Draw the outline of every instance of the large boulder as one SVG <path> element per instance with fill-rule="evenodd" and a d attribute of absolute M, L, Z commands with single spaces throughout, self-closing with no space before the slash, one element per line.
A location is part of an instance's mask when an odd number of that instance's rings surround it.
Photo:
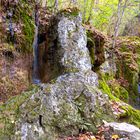
<path fill-rule="evenodd" d="M 87 46 L 86 48 L 87 42 L 86 32 L 82 25 L 82 21 L 81 16 L 78 11 L 74 10 L 75 11 L 70 10 L 59 13 L 53 20 L 51 27 L 53 33 L 53 37 L 49 40 L 55 40 L 55 43 L 51 41 L 48 49 L 55 50 L 48 54 L 42 56 L 44 57 L 49 55 L 49 59 L 47 59 L 48 68 L 50 73 L 50 79 L 51 81 L 47 84 L 41 84 L 40 89 L 37 93 L 27 98 L 25 102 L 21 104 L 18 110 L 19 115 L 15 122 L 15 131 L 11 137 L 12 139 L 33 140 L 43 139 L 52 140 L 56 140 L 60 136 L 64 136 L 78 134 L 80 131 L 87 130 L 95 132 L 97 127 L 101 124 L 103 120 L 109 121 L 114 119 L 111 110 L 109 106 L 109 100 L 107 96 L 101 92 L 98 88 L 98 78 L 96 74 L 91 69 L 91 62 L 88 50 Z M 51 76 L 55 78 L 51 80 Z M 49 68 L 53 68 L 52 70 Z"/>
<path fill-rule="evenodd" d="M 79 131 L 86 129 L 93 131 L 95 131 L 96 126 L 100 124 L 103 119 L 108 120 L 112 119 L 111 114 L 112 114 L 110 108 L 109 109 L 108 97 L 100 91 L 97 87 L 98 83 L 98 79 L 96 74 L 91 70 L 91 62 L 88 50 L 86 46 L 87 45 L 87 41 L 85 29 L 82 26 L 82 22 L 81 17 L 77 11 L 76 15 L 69 15 L 73 13 L 65 13 L 57 14 L 55 22 L 57 21 L 54 26 L 56 38 L 58 39 L 57 46 L 52 46 L 56 48 L 55 54 L 57 54 L 55 59 L 57 62 L 57 69 L 62 68 L 57 71 L 62 71 L 63 74 L 59 76 L 47 84 L 41 85 L 42 90 L 35 94 L 24 103 L 20 108 L 21 112 L 21 116 L 20 121 L 17 122 L 18 126 L 19 134 L 25 139 L 37 139 L 43 137 L 47 137 L 52 140 L 61 135 L 65 135 L 78 134 Z"/>

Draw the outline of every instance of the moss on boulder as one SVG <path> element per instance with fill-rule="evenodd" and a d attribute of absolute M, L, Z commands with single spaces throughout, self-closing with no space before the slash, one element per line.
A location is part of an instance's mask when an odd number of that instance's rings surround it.
<path fill-rule="evenodd" d="M 140 129 L 140 110 L 137 110 L 133 108 L 129 105 L 124 105 L 120 107 L 124 110 L 125 110 L 125 114 L 122 116 L 123 120 L 124 120 L 139 127 Z"/>
<path fill-rule="evenodd" d="M 103 74 L 103 72 L 100 76 L 99 84 L 99 88 L 101 89 L 103 93 L 108 94 L 109 98 L 112 100 L 119 100 L 119 99 L 123 101 L 128 103 L 129 99 L 129 94 L 127 90 L 123 87 L 122 87 L 118 81 L 111 76 L 107 75 L 109 74 Z"/>
<path fill-rule="evenodd" d="M 26 100 L 28 98 L 32 95 L 38 91 L 38 87 L 34 86 L 31 86 L 29 90 L 25 92 L 20 95 L 18 95 L 9 99 L 7 102 L 0 105 L 0 139 L 9 139 L 15 135 L 15 130 L 16 128 L 15 129 L 17 118 L 18 120 L 20 116 L 20 112 L 21 110 L 19 108 Z"/>
<path fill-rule="evenodd" d="M 126 88 L 129 92 L 130 99 L 131 98 L 136 99 L 138 95 L 138 83 L 140 68 L 140 54 L 139 56 L 140 48 L 140 38 L 138 37 L 121 37 L 120 41 L 116 44 L 117 48 L 116 49 L 117 57 L 116 61 L 117 67 L 117 72 L 116 77 L 119 78 L 123 77 L 124 79 L 128 81 L 129 85 L 128 88 Z"/>

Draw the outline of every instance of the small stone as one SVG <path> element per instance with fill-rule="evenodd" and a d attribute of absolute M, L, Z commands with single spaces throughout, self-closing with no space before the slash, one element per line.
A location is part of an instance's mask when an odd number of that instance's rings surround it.
<path fill-rule="evenodd" d="M 113 127 L 114 132 L 120 136 L 121 137 L 122 136 L 123 138 L 124 134 L 126 137 L 127 135 L 129 139 L 132 140 L 140 140 L 140 129 L 133 125 L 126 123 L 121 123 L 111 122 L 113 123 L 109 123 L 109 125 L 112 129 Z"/>

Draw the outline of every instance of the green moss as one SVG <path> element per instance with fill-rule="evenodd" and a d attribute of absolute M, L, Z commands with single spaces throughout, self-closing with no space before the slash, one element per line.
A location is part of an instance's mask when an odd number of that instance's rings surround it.
<path fill-rule="evenodd" d="M 120 86 L 119 82 L 118 84 L 115 80 L 113 81 L 111 81 L 109 85 L 109 86 L 111 90 L 113 95 L 119 99 L 123 101 L 128 103 L 129 99 L 129 93 L 128 92 L 124 87 Z"/>
<path fill-rule="evenodd" d="M 122 102 L 119 100 L 122 100 L 128 102 L 128 92 L 125 90 L 126 89 L 120 86 L 121 87 L 115 87 L 115 89 L 111 89 L 104 79 L 103 80 L 99 80 L 99 87 L 102 91 L 104 93 L 108 95 L 110 99 L 110 100 L 118 102 Z M 140 111 L 138 110 L 136 110 L 129 105 L 125 105 L 127 106 L 121 106 L 121 107 L 125 112 L 122 114 L 121 114 L 120 118 L 124 121 L 126 121 L 139 127 L 140 129 Z M 114 93 L 111 92 L 115 91 L 114 92 Z"/>
<path fill-rule="evenodd" d="M 111 89 L 110 88 L 104 79 L 103 80 L 99 80 L 99 87 L 103 93 L 107 94 L 111 100 L 118 100 L 116 101 L 120 100 L 116 98 L 112 93 Z"/>
<path fill-rule="evenodd" d="M 125 46 L 127 45 L 122 45 L 120 49 L 121 52 L 127 51 L 126 52 L 130 50 Z"/>
<path fill-rule="evenodd" d="M 26 3 L 23 3 L 25 7 L 24 8 L 19 6 L 18 9 L 23 25 L 23 34 L 24 34 L 22 47 L 22 51 L 29 51 L 29 53 L 32 49 L 32 44 L 34 36 L 34 30 L 35 26 L 34 25 L 34 21 L 32 17 L 30 16 L 28 12 L 31 12 L 31 8 L 30 6 L 26 6 Z"/>
<path fill-rule="evenodd" d="M 122 106 L 122 109 L 126 111 L 125 115 L 123 117 L 126 121 L 135 125 L 139 127 L 140 129 L 140 111 L 135 109 L 128 105 L 126 106 Z"/>
<path fill-rule="evenodd" d="M 32 14 L 34 10 L 34 3 L 35 2 L 31 3 L 25 0 L 20 0 L 23 1 L 18 3 L 16 8 L 15 9 L 15 13 L 13 19 L 15 23 L 19 23 L 22 24 L 21 31 L 22 36 L 17 34 L 17 35 L 15 34 L 17 44 L 19 45 L 17 46 L 20 51 L 25 52 L 31 52 L 32 50 L 32 44 L 34 36 L 34 31 L 35 27 L 34 24 L 34 20 L 32 16 Z"/>
<path fill-rule="evenodd" d="M 118 98 L 125 102 L 128 102 L 129 100 L 129 93 L 128 92 L 124 87 L 118 86 L 117 90 L 118 92 L 118 96 L 119 94 Z"/>
<path fill-rule="evenodd" d="M 7 102 L 0 106 L 0 129 L 1 127 L 0 132 L 0 136 L 4 135 L 5 137 L 5 135 L 9 136 L 10 135 L 14 135 L 14 129 L 16 121 L 19 117 L 20 116 L 20 112 L 19 108 L 26 100 L 28 98 L 33 94 L 37 92 L 38 91 L 38 87 L 34 86 L 33 86 L 28 90 L 30 91 L 25 92 L 20 95 L 10 98 Z"/>
<path fill-rule="evenodd" d="M 121 100 L 125 102 L 128 102 L 129 98 L 129 94 L 127 90 L 118 83 L 113 77 L 114 76 L 111 76 L 107 74 L 102 73 L 102 74 L 99 75 L 100 80 L 99 81 L 99 87 L 102 91 L 103 93 L 108 94 L 108 95 L 111 100 L 116 100 L 114 101 Z"/>
<path fill-rule="evenodd" d="M 139 75 L 138 77 L 140 70 L 140 38 L 138 37 L 121 37 L 121 43 L 120 43 L 118 48 L 116 48 L 120 51 L 119 56 L 116 61 L 117 67 L 117 72 L 116 77 L 119 78 L 123 77 L 124 79 L 128 81 L 129 85 L 127 89 L 129 93 L 129 96 L 132 102 L 134 102 L 138 95 L 138 83 Z"/>

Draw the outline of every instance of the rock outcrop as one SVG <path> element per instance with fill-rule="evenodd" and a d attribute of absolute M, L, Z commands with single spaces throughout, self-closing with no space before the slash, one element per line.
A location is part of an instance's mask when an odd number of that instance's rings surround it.
<path fill-rule="evenodd" d="M 107 95 L 104 94 L 97 88 L 98 84 L 98 80 L 97 76 L 91 69 L 91 62 L 87 46 L 87 41 L 85 29 L 82 26 L 82 22 L 81 17 L 78 12 L 75 14 L 67 12 L 63 12 L 58 14 L 55 18 L 55 23 L 53 28 L 56 32 L 54 33 L 57 39 L 57 43 L 55 46 L 53 45 L 56 54 L 54 60 L 55 59 L 57 63 L 56 67 L 62 74 L 61 75 L 52 80 L 47 84 L 41 84 L 41 90 L 37 93 L 33 95 L 24 102 L 19 108 L 20 112 L 20 118 L 16 122 L 16 130 L 14 138 L 16 139 L 20 137 L 24 140 L 28 140 L 30 139 L 35 140 L 42 139 L 55 140 L 61 135 L 70 135 L 77 134 L 81 131 L 85 130 L 96 131 L 96 126 L 101 124 L 102 120 L 106 120 L 108 121 L 113 119 L 112 114 L 110 109 Z"/>

